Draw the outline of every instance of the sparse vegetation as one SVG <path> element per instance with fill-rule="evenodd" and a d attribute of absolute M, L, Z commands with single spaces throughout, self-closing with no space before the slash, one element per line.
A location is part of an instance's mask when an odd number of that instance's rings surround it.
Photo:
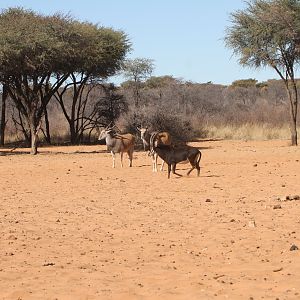
<path fill-rule="evenodd" d="M 288 97 L 289 103 L 291 142 L 292 145 L 297 145 L 297 127 L 298 95 L 297 82 L 295 74 L 296 69 L 299 63 L 300 53 L 299 49 L 300 23 L 300 5 L 299 1 L 291 0 L 253 0 L 248 2 L 245 10 L 236 11 L 231 14 L 231 26 L 227 28 L 227 34 L 225 40 L 228 47 L 233 49 L 234 53 L 239 56 L 239 62 L 241 65 L 255 68 L 264 67 L 271 67 L 281 79 L 285 87 Z"/>
<path fill-rule="evenodd" d="M 204 84 L 183 82 L 168 76 L 168 80 L 157 78 L 151 78 L 145 82 L 140 90 L 141 99 L 140 108 L 135 108 L 135 99 L 130 87 L 117 87 L 110 85 L 100 86 L 92 90 L 86 103 L 85 112 L 82 117 L 91 121 L 90 126 L 87 130 L 81 133 L 79 143 L 91 142 L 95 141 L 99 126 L 108 124 L 112 121 L 117 124 L 122 132 L 136 133 L 136 126 L 147 126 L 153 130 L 168 130 L 176 140 L 192 140 L 196 138 L 254 139 L 289 139 L 289 122 L 285 119 L 288 112 L 288 100 L 281 80 L 275 80 L 247 85 L 252 80 L 239 81 L 239 85 L 235 82 L 231 85 L 227 86 L 210 83 Z M 47 107 L 52 143 L 62 143 L 71 142 L 69 126 L 61 109 L 53 97 Z M 9 100 L 7 106 L 7 116 L 6 141 L 24 140 L 24 134 L 16 128 L 11 118 L 13 111 L 17 119 L 17 110 Z M 72 97 L 65 93 L 64 98 L 66 107 L 72 107 Z M 45 140 L 44 136 L 40 132 L 40 139 Z M 160 82 L 159 86 L 152 82 Z M 45 127 L 44 121 L 41 128 Z M 98 113 L 92 114 L 93 111 Z"/>
<path fill-rule="evenodd" d="M 251 78 L 238 80 L 227 86 L 211 82 L 203 83 L 186 82 L 173 76 L 150 77 L 154 67 L 153 60 L 144 58 L 125 59 L 130 44 L 125 33 L 89 23 L 82 23 L 63 15 L 45 16 L 22 9 L 8 9 L 0 15 L 0 25 L 8 30 L 2 33 L 3 38 L 0 44 L 1 80 L 3 93 L 1 109 L 0 143 L 20 142 L 24 145 L 31 144 L 33 155 L 37 149 L 37 136 L 43 143 L 67 143 L 74 144 L 95 142 L 100 127 L 112 123 L 117 125 L 121 132 L 129 132 L 137 134 L 136 126 L 147 126 L 154 130 L 167 130 L 176 141 L 188 141 L 199 138 L 254 139 L 288 139 L 288 129 L 292 134 L 291 143 L 297 145 L 297 123 L 299 119 L 297 108 L 299 81 L 295 79 L 294 72 L 298 55 L 297 40 L 289 33 L 284 39 L 283 30 L 286 23 L 278 24 L 270 31 L 263 31 L 275 22 L 270 12 L 274 12 L 274 17 L 288 2 L 287 20 L 293 11 L 297 13 L 298 5 L 291 0 L 262 1 L 252 0 L 245 12 L 232 13 L 234 27 L 228 28 L 227 43 L 236 53 L 241 55 L 241 64 L 260 66 L 268 65 L 275 68 L 281 79 L 261 82 Z M 272 52 L 272 57 L 267 58 L 263 54 L 253 51 L 263 45 L 266 37 L 279 40 L 268 41 L 274 46 L 278 41 L 285 52 Z M 108 82 L 108 78 L 122 69 L 127 80 L 117 87 Z M 261 40 L 254 44 L 250 43 L 253 31 L 263 29 Z M 17 32 L 22 32 L 27 25 L 27 30 L 34 26 L 29 35 L 13 35 Z M 246 52 L 240 39 L 255 48 Z M 245 30 L 244 21 L 250 22 L 252 27 Z M 21 20 L 17 25 L 14 20 L 16 15 Z M 258 19 L 265 22 L 258 25 Z M 275 7 L 269 7 L 274 1 Z M 284 56 L 290 60 L 284 62 Z M 286 118 L 290 112 L 291 119 Z M 60 42 L 62 34 L 65 38 Z M 266 55 L 269 48 L 264 50 Z M 39 26 L 41 22 L 46 26 Z"/>

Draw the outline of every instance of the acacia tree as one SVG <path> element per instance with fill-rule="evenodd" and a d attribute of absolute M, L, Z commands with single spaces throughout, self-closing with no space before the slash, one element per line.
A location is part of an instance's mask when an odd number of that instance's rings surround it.
<path fill-rule="evenodd" d="M 104 124 L 115 124 L 116 120 L 120 117 L 121 114 L 127 112 L 128 106 L 125 98 L 122 94 L 118 92 L 118 88 L 114 84 L 110 83 L 102 86 L 103 88 L 104 96 L 100 97 L 95 106 L 99 120 Z"/>
<path fill-rule="evenodd" d="M 41 125 L 41 120 L 44 110 L 52 95 L 68 76 L 64 71 L 64 55 L 59 54 L 64 51 L 68 51 L 68 47 L 62 35 L 64 31 L 64 25 L 68 26 L 69 20 L 60 16 L 46 17 L 38 15 L 31 11 L 26 11 L 20 8 L 4 10 L 0 16 L 0 67 L 0 79 L 7 87 L 8 92 L 11 98 L 15 103 L 17 107 L 25 117 L 30 128 L 31 138 L 31 154 L 37 154 L 37 142 L 38 132 Z"/>
<path fill-rule="evenodd" d="M 91 117 L 96 115 L 94 111 L 86 116 L 88 102 L 90 102 L 89 95 L 93 88 L 99 86 L 98 84 L 108 77 L 115 74 L 121 67 L 126 54 L 130 47 L 127 37 L 122 31 L 116 31 L 109 28 L 101 27 L 88 23 L 77 23 L 75 27 L 76 33 L 83 37 L 77 41 L 78 45 L 76 54 L 80 67 L 71 72 L 69 78 L 65 82 L 62 88 L 56 92 L 55 97 L 61 107 L 65 117 L 69 125 L 70 135 L 70 140 L 72 144 L 79 142 L 82 136 L 83 124 L 87 124 Z"/>
<path fill-rule="evenodd" d="M 31 138 L 31 153 L 36 155 L 38 134 L 46 107 L 52 97 L 72 74 L 84 73 L 91 75 L 91 71 L 100 70 L 96 75 L 109 75 L 119 68 L 122 60 L 128 48 L 128 44 L 125 36 L 122 32 L 113 36 L 114 31 L 104 32 L 96 25 L 76 21 L 69 17 L 58 14 L 51 16 L 45 16 L 20 8 L 11 8 L 3 11 L 0 15 L 0 80 L 7 85 L 9 95 L 15 103 L 17 107 L 25 117 L 30 128 Z M 95 63 L 94 68 L 90 69 L 91 63 Z M 97 61 L 92 59 L 93 55 L 97 57 Z M 85 53 L 89 54 L 85 58 Z M 107 40 L 112 41 L 108 44 Z"/>
<path fill-rule="evenodd" d="M 133 90 L 134 98 L 134 102 L 136 109 L 139 105 L 140 99 L 140 91 L 142 82 L 144 81 L 151 76 L 152 73 L 154 68 L 153 60 L 145 58 L 137 58 L 133 59 L 129 59 L 124 62 L 123 71 L 124 69 L 124 75 L 128 80 L 132 81 Z"/>
<path fill-rule="evenodd" d="M 269 67 L 273 68 L 283 81 L 286 89 L 290 105 L 290 119 L 291 145 L 297 145 L 297 123 L 298 95 L 295 74 L 295 70 L 299 62 L 300 56 L 300 2 L 297 0 L 253 0 L 247 3 L 247 7 L 243 10 L 239 10 L 231 14 L 231 20 L 232 24 L 227 29 L 225 40 L 227 46 L 233 49 L 234 53 L 240 57 L 239 62 L 241 65 L 253 67 Z"/>

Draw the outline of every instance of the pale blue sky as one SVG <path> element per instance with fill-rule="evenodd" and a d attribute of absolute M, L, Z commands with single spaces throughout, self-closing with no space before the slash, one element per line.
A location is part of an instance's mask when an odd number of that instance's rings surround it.
<path fill-rule="evenodd" d="M 172 75 L 174 77 L 201 83 L 210 81 L 214 83 L 229 84 L 234 80 L 252 78 L 262 81 L 273 78 L 277 78 L 275 73 L 270 69 L 253 70 L 239 66 L 236 57 L 232 56 L 232 51 L 225 48 L 224 42 L 225 28 L 230 24 L 229 19 L 230 12 L 244 7 L 245 3 L 241 0 L 147 0 L 87 0 L 83 1 L 75 0 L 51 0 L 47 1 L 35 0 L 0 0 L 1 9 L 19 6 L 32 9 L 40 13 L 49 14 L 60 12 L 69 13 L 76 19 L 87 21 L 122 30 L 127 34 L 132 44 L 133 49 L 127 58 L 135 58 L 139 57 L 153 59 L 155 64 L 154 76 Z"/>

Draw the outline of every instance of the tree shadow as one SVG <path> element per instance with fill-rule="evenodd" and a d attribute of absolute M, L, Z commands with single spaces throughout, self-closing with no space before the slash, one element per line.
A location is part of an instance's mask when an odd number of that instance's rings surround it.
<path fill-rule="evenodd" d="M 23 155 L 30 155 L 30 151 L 19 151 L 15 152 L 10 150 L 8 151 L 4 150 L 0 150 L 0 157 L 3 156 L 8 156 Z"/>
<path fill-rule="evenodd" d="M 209 150 L 214 149 L 214 147 L 208 146 L 201 146 L 197 147 L 194 147 L 200 150 Z"/>
<path fill-rule="evenodd" d="M 110 152 L 106 150 L 88 151 L 75 151 L 71 152 L 57 151 L 49 151 L 46 150 L 42 151 L 38 151 L 37 155 L 59 155 L 64 154 L 62 155 L 87 154 L 99 154 L 108 153 Z M 13 151 L 17 149 L 15 147 L 14 149 L 6 150 L 7 149 L 3 150 L 0 149 L 0 157 L 3 156 L 30 155 L 30 150 L 26 151 L 19 150 L 15 151 Z"/>
<path fill-rule="evenodd" d="M 196 139 L 192 139 L 191 142 L 215 142 L 224 140 L 225 139 L 217 138 L 194 138 Z"/>
<path fill-rule="evenodd" d="M 149 167 L 150 169 L 151 165 L 149 164 L 145 165 L 147 164 L 143 164 L 141 165 L 133 166 L 136 167 L 140 168 L 145 167 Z"/>

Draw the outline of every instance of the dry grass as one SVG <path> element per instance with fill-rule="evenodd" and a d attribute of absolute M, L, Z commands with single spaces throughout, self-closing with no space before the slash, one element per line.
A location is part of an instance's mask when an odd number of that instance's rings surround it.
<path fill-rule="evenodd" d="M 24 136 L 22 134 L 18 133 L 7 133 L 5 136 L 5 144 L 17 143 L 20 142 L 24 140 Z"/>
<path fill-rule="evenodd" d="M 242 125 L 231 125 L 215 126 L 211 126 L 207 128 L 207 132 L 208 137 L 213 138 L 229 139 L 238 140 L 262 140 L 283 139 L 290 139 L 290 130 L 288 125 L 281 126 L 275 127 L 269 124 L 260 124 L 262 125 L 254 124 L 244 124 Z M 298 132 L 300 129 L 298 127 Z"/>
<path fill-rule="evenodd" d="M 270 124 L 253 124 L 248 123 L 240 125 L 209 125 L 204 129 L 206 137 L 211 138 L 233 140 L 251 140 L 255 141 L 264 140 L 272 140 L 279 139 L 283 140 L 290 139 L 290 130 L 288 124 L 276 127 Z M 63 129 L 55 128 L 55 130 L 52 130 L 52 142 L 55 144 L 63 144 L 67 141 L 69 141 L 69 133 L 67 129 Z M 6 144 L 8 144 L 23 141 L 24 137 L 20 134 L 10 133 L 10 132 L 5 136 Z M 42 134 L 40 134 L 40 141 L 43 141 L 44 138 Z M 300 132 L 300 127 L 298 127 L 298 132 Z"/>

